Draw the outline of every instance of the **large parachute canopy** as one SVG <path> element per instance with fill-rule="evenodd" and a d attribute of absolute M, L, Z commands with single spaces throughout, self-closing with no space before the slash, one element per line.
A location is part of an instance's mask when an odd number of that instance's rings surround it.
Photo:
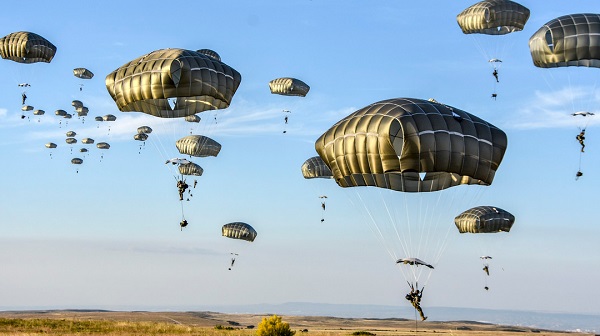
<path fill-rule="evenodd" d="M 302 174 L 305 179 L 318 178 L 326 178 L 328 179 L 333 178 L 332 172 L 320 156 L 316 156 L 310 158 L 305 161 L 301 167 Z"/>
<path fill-rule="evenodd" d="M 213 156 L 216 157 L 219 153 L 221 149 L 221 145 L 214 140 L 208 137 L 200 135 L 190 135 L 182 138 L 176 141 L 176 146 L 180 153 L 190 155 L 190 156 L 201 157 Z"/>
<path fill-rule="evenodd" d="M 477 206 L 463 212 L 454 218 L 455 224 L 460 233 L 486 233 L 509 232 L 516 218 L 509 212 L 497 207 L 491 206 Z"/>
<path fill-rule="evenodd" d="M 94 75 L 91 71 L 85 68 L 74 68 L 73 71 L 74 76 L 83 79 L 91 79 Z"/>
<path fill-rule="evenodd" d="M 141 112 L 163 118 L 171 118 L 184 117 L 204 111 L 227 108 L 230 104 L 234 94 L 241 82 L 241 75 L 236 70 L 212 57 L 195 51 L 174 48 L 157 50 L 133 60 L 116 69 L 107 76 L 105 81 L 107 89 L 120 111 L 126 112 L 133 111 Z M 176 101 L 172 107 L 170 100 Z"/>
<path fill-rule="evenodd" d="M 240 222 L 234 222 L 223 225 L 222 230 L 222 236 L 234 239 L 239 239 L 247 241 L 252 242 L 254 241 L 257 235 L 256 231 L 253 227 L 246 223 Z"/>
<path fill-rule="evenodd" d="M 535 66 L 542 68 L 549 68 L 575 66 L 592 67 L 600 67 L 600 14 L 584 13 L 586 14 L 577 14 L 565 15 L 552 20 L 543 25 L 537 32 L 533 34 L 529 40 L 529 46 L 532 59 Z"/>
<path fill-rule="evenodd" d="M 8 59 L 20 63 L 30 63 L 43 62 L 50 63 L 56 52 L 57 48 L 50 42 L 38 34 L 23 31 L 9 34 L 2 38 L 0 38 L 0 56 L 4 59 Z"/>
<path fill-rule="evenodd" d="M 349 115 L 334 125 L 316 140 L 316 150 L 325 163 L 329 166 L 336 181 L 341 187 L 370 186 L 408 192 L 423 192 L 436 191 L 464 184 L 490 185 L 503 158 L 507 145 L 507 138 L 504 132 L 491 124 L 467 112 L 442 104 L 419 99 L 407 98 L 395 98 L 374 103 Z"/>
<path fill-rule="evenodd" d="M 483 0 L 467 8 L 457 15 L 457 21 L 464 34 L 505 35 L 517 31 L 522 31 L 530 15 L 529 9 L 515 2 L 508 0 Z"/>
<path fill-rule="evenodd" d="M 305 97 L 308 92 L 310 88 L 307 84 L 300 80 L 295 78 L 283 77 L 285 78 L 278 78 L 271 81 L 269 83 L 270 90 L 272 94 L 277 94 L 289 96 L 298 96 Z"/>

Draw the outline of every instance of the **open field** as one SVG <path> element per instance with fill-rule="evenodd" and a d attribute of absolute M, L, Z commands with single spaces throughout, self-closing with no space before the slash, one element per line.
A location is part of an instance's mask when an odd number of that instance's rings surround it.
<path fill-rule="evenodd" d="M 209 312 L 145 312 L 141 311 L 129 312 L 104 311 L 60 310 L 44 311 L 0 312 L 0 335 L 78 335 L 82 334 L 95 335 L 191 335 L 214 336 L 250 336 L 256 333 L 255 328 L 266 315 L 244 314 L 229 314 Z M 345 336 L 357 331 L 366 331 L 376 335 L 390 336 L 411 335 L 450 335 L 461 336 L 498 335 L 546 335 L 551 336 L 574 335 L 592 335 L 594 334 L 559 332 L 521 327 L 505 326 L 466 321 L 444 322 L 419 322 L 415 331 L 415 320 L 397 319 L 368 319 L 298 316 L 281 315 L 284 322 L 289 323 L 291 328 L 297 331 L 297 335 L 316 336 Z"/>

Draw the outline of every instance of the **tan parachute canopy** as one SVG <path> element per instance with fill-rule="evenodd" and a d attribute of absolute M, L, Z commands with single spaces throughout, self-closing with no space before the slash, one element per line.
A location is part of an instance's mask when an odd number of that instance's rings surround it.
<path fill-rule="evenodd" d="M 305 179 L 318 178 L 333 178 L 333 174 L 329 168 L 321 158 L 320 156 L 316 156 L 310 158 L 305 161 L 301 167 L 302 174 Z"/>
<path fill-rule="evenodd" d="M 74 76 L 83 79 L 89 79 L 93 78 L 94 74 L 89 70 L 85 68 L 74 68 L 73 71 Z"/>
<path fill-rule="evenodd" d="M 419 99 L 405 98 L 398 98 L 382 101 L 372 104 L 351 114 L 334 125 L 317 140 L 315 146 L 320 156 L 330 168 L 337 183 L 342 187 L 365 186 L 374 186 L 398 191 L 415 192 L 436 191 L 463 184 L 488 185 L 492 183 L 495 173 L 503 158 L 507 145 L 507 137 L 503 131 L 481 119 L 462 110 L 438 103 Z"/>
<path fill-rule="evenodd" d="M 212 156 L 216 157 L 219 153 L 221 149 L 221 145 L 214 140 L 208 137 L 200 135 L 190 135 L 182 138 L 176 141 L 176 146 L 180 153 L 198 157 L 203 157 Z"/>
<path fill-rule="evenodd" d="M 50 142 L 51 143 L 46 143 L 45 146 L 47 148 L 57 148 L 57 144 Z"/>
<path fill-rule="evenodd" d="M 185 163 L 179 164 L 178 169 L 180 174 L 183 175 L 201 176 L 203 173 L 203 168 L 196 164 L 195 163 L 189 162 L 190 163 Z"/>
<path fill-rule="evenodd" d="M 276 94 L 291 96 L 300 96 L 304 97 L 309 92 L 310 88 L 307 84 L 298 79 L 292 78 L 278 78 L 269 82 L 269 85 L 271 93 Z"/>
<path fill-rule="evenodd" d="M 137 133 L 139 134 L 143 133 L 145 134 L 149 134 L 153 131 L 151 127 L 147 126 L 141 126 L 137 128 Z"/>
<path fill-rule="evenodd" d="M 233 68 L 213 58 L 195 51 L 180 49 L 161 49 L 142 56 L 120 67 L 108 75 L 105 82 L 110 95 L 116 103 L 119 110 L 124 112 L 135 111 L 141 112 L 159 117 L 170 118 L 184 117 L 208 110 L 227 108 L 230 104 L 234 94 L 241 82 L 241 75 Z M 176 100 L 172 108 L 169 99 Z"/>
<path fill-rule="evenodd" d="M 76 136 L 76 132 L 74 131 L 67 131 L 66 134 L 67 137 L 74 137 Z"/>
<path fill-rule="evenodd" d="M 217 52 L 210 49 L 198 49 L 197 52 L 208 56 L 213 58 L 219 61 L 221 61 L 221 57 L 220 56 Z"/>
<path fill-rule="evenodd" d="M 473 34 L 502 35 L 523 30 L 524 27 L 530 15 L 529 9 L 515 2 L 507 0 L 483 0 L 467 8 L 457 15 L 457 21 L 464 34 Z"/>
<path fill-rule="evenodd" d="M 486 233 L 509 232 L 516 218 L 509 212 L 497 207 L 489 206 L 478 206 L 465 211 L 454 218 L 455 224 L 460 233 Z"/>
<path fill-rule="evenodd" d="M 72 106 L 76 108 L 79 108 L 84 106 L 82 102 L 78 100 L 73 100 L 72 102 Z"/>
<path fill-rule="evenodd" d="M 94 139 L 90 138 L 84 138 L 83 140 L 82 138 L 82 143 L 87 144 L 92 144 L 94 143 Z"/>
<path fill-rule="evenodd" d="M 565 15 L 552 20 L 543 25 L 537 32 L 533 34 L 529 40 L 529 46 L 534 65 L 543 68 L 563 67 L 572 66 L 600 67 L 600 14 L 591 14 L 579 14 Z"/>
<path fill-rule="evenodd" d="M 96 144 L 96 147 L 99 149 L 110 149 L 110 144 L 109 144 L 105 142 L 100 142 Z"/>
<path fill-rule="evenodd" d="M 53 44 L 41 36 L 37 34 L 29 32 L 14 32 L 0 39 L 0 54 L 3 59 L 7 59 L 21 63 L 30 63 L 43 62 L 50 63 L 54 56 L 57 49 Z"/>
<path fill-rule="evenodd" d="M 77 143 L 77 140 L 75 138 L 69 137 L 70 138 L 66 138 L 65 141 L 68 144 L 73 144 Z"/>
<path fill-rule="evenodd" d="M 102 116 L 102 120 L 105 121 L 116 121 L 116 116 L 111 114 L 107 114 L 107 115 Z"/>
<path fill-rule="evenodd" d="M 188 115 L 190 116 L 186 116 L 185 119 L 186 122 L 191 122 L 198 123 L 202 120 L 201 119 L 199 116 L 195 115 Z"/>
<path fill-rule="evenodd" d="M 45 111 L 40 109 L 36 109 L 38 110 L 34 110 L 33 114 L 36 115 L 44 115 L 45 113 Z"/>
<path fill-rule="evenodd" d="M 134 140 L 141 141 L 146 141 L 148 139 L 148 135 L 144 133 L 138 133 L 133 136 Z"/>
<path fill-rule="evenodd" d="M 254 241 L 257 235 L 256 231 L 253 227 L 246 223 L 240 222 L 234 222 L 223 225 L 222 230 L 222 236 L 234 239 L 239 239 L 247 241 L 252 242 Z"/>

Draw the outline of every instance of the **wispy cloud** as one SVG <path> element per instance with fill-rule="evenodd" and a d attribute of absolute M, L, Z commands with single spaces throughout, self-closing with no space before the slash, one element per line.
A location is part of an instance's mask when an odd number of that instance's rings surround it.
<path fill-rule="evenodd" d="M 554 91 L 536 91 L 533 96 L 532 100 L 526 103 L 524 107 L 518 110 L 510 124 L 510 127 L 518 129 L 562 128 L 578 126 L 579 127 L 600 124 L 600 97 L 598 93 L 585 87 L 572 87 Z M 597 115 L 584 117 L 580 116 L 572 116 L 573 112 L 583 111 L 595 113 Z"/>

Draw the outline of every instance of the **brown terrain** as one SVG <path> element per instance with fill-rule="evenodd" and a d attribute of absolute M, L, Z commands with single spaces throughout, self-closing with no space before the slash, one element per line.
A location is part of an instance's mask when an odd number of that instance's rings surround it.
<path fill-rule="evenodd" d="M 429 321 L 415 323 L 415 320 L 397 319 L 375 319 L 302 316 L 292 316 L 276 314 L 282 317 L 283 321 L 289 323 L 291 329 L 297 331 L 296 336 L 304 334 L 316 336 L 323 335 L 333 336 L 338 335 L 342 336 L 350 335 L 356 331 L 364 331 L 379 335 L 454 335 L 458 336 L 467 335 L 550 335 L 554 336 L 569 335 L 593 335 L 593 334 L 562 332 L 524 327 L 506 326 L 468 321 L 441 322 Z M 0 312 L 0 318 L 33 319 L 53 319 L 87 321 L 153 322 L 165 323 L 213 329 L 217 326 L 230 327 L 234 330 L 245 330 L 254 329 L 266 315 L 248 314 L 230 314 L 211 312 L 157 312 L 135 311 L 130 312 L 108 311 L 78 310 L 51 310 L 47 311 L 38 311 Z"/>

